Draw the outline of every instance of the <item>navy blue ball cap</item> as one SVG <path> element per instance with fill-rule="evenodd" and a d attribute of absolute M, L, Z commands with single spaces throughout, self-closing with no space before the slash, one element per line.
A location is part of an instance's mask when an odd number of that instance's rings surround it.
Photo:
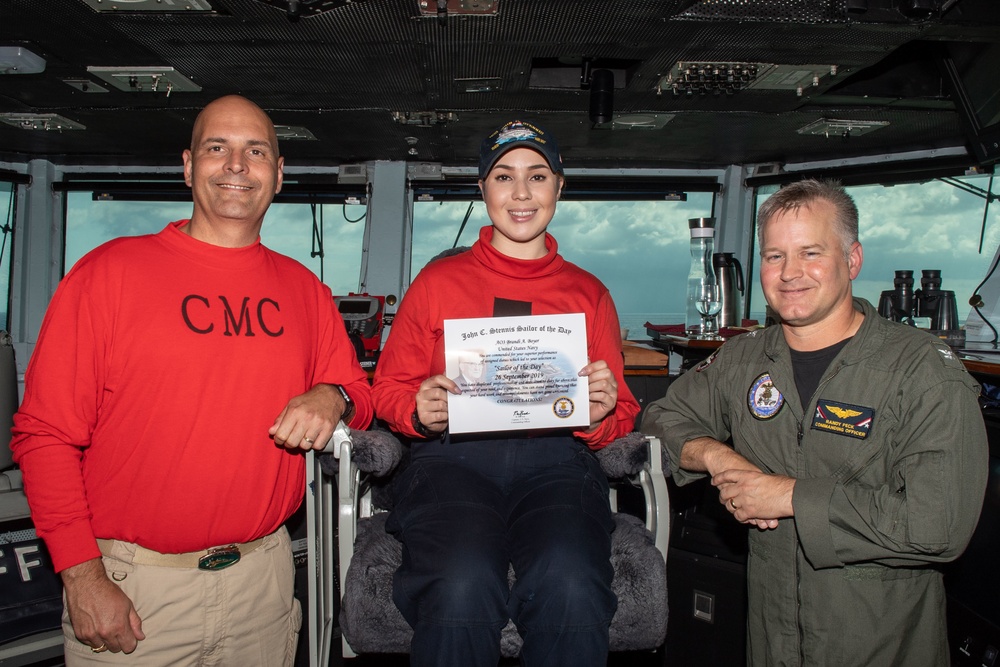
<path fill-rule="evenodd" d="M 500 157 L 508 151 L 517 147 L 525 147 L 533 149 L 544 157 L 553 172 L 563 174 L 562 160 L 555 139 L 537 124 L 519 120 L 511 120 L 493 131 L 482 143 L 480 153 L 479 178 L 484 179 Z"/>

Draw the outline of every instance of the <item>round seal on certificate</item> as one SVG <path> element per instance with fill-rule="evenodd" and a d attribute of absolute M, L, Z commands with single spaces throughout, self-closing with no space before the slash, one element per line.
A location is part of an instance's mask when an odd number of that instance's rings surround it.
<path fill-rule="evenodd" d="M 561 396 L 554 401 L 553 406 L 553 413 L 558 417 L 564 419 L 569 417 L 574 413 L 575 407 L 573 402 L 569 397 Z"/>

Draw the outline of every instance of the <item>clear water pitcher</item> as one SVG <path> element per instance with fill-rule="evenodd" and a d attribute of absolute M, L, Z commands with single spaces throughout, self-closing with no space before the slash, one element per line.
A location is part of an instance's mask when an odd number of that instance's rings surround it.
<path fill-rule="evenodd" d="M 686 304 L 685 331 L 689 337 L 712 337 L 715 332 L 713 324 L 716 315 L 721 306 L 717 280 L 712 261 L 714 248 L 715 218 L 689 218 L 691 263 L 688 279 Z"/>

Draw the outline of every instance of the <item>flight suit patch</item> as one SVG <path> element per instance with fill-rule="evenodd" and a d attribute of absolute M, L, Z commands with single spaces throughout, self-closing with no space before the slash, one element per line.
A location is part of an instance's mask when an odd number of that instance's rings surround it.
<path fill-rule="evenodd" d="M 868 437 L 872 425 L 875 409 L 866 407 L 819 399 L 811 426 L 812 429 L 827 431 L 860 439 L 864 439 Z"/>
<path fill-rule="evenodd" d="M 719 353 L 719 349 L 717 349 L 711 353 L 711 355 L 699 363 L 694 369 L 695 372 L 700 372 L 709 367 L 716 359 Z"/>
<path fill-rule="evenodd" d="M 757 420 L 766 420 L 770 419 L 779 413 L 784 404 L 784 398 L 774 385 L 768 373 L 764 372 L 756 378 L 749 389 L 747 400 L 750 412 Z"/>

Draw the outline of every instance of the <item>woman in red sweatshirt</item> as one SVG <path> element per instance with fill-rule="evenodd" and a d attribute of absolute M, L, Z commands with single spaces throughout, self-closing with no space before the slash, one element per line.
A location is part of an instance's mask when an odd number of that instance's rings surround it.
<path fill-rule="evenodd" d="M 400 306 L 374 376 L 373 395 L 377 413 L 395 431 L 412 439 L 412 461 L 395 486 L 394 507 L 386 528 L 403 543 L 403 562 L 394 579 L 394 600 L 413 630 L 411 665 L 495 666 L 500 656 L 500 632 L 510 618 L 523 638 L 522 659 L 524 665 L 606 665 L 609 625 L 617 604 L 611 589 L 610 534 L 613 527 L 606 480 L 592 452 L 632 430 L 640 407 L 624 383 L 619 322 L 609 291 L 597 278 L 560 257 L 556 240 L 546 232 L 564 184 L 562 161 L 555 140 L 537 125 L 517 120 L 502 125 L 482 142 L 479 183 L 491 222 L 470 250 L 431 262 L 414 280 Z M 589 363 L 578 372 L 589 384 L 589 426 L 580 430 L 556 429 L 459 435 L 448 433 L 448 399 L 462 391 L 446 374 L 443 333 L 445 319 L 584 313 Z M 512 563 L 517 579 L 508 587 L 508 568 Z"/>

